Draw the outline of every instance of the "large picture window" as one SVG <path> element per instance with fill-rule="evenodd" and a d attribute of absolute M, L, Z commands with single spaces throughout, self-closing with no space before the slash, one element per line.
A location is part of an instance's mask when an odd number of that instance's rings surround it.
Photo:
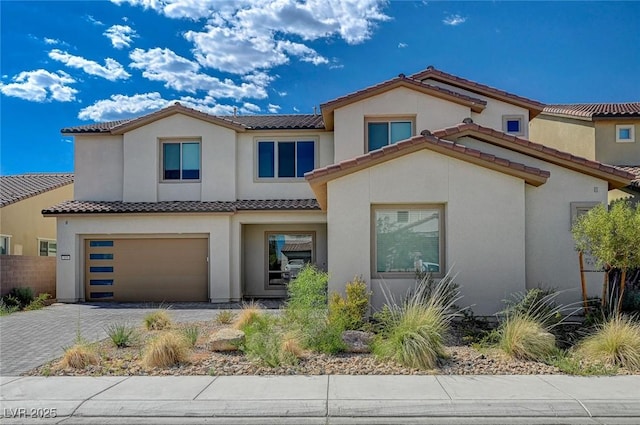
<path fill-rule="evenodd" d="M 367 151 L 372 151 L 397 142 L 403 140 L 407 139 L 413 136 L 413 122 L 408 119 L 386 120 L 368 119 L 366 123 L 367 135 Z"/>
<path fill-rule="evenodd" d="M 296 277 L 299 272 L 306 264 L 314 262 L 314 232 L 294 233 L 289 233 L 267 233 L 267 288 L 275 286 L 280 286 L 285 285 Z"/>
<path fill-rule="evenodd" d="M 288 140 L 284 141 L 257 141 L 257 175 L 259 179 L 278 178 L 302 178 L 306 172 L 312 171 L 315 166 L 315 141 L 311 140 Z"/>
<path fill-rule="evenodd" d="M 195 141 L 166 141 L 162 143 L 162 177 L 164 181 L 200 180 L 200 143 Z"/>
<path fill-rule="evenodd" d="M 400 277 L 415 275 L 416 271 L 432 272 L 434 276 L 442 276 L 445 265 L 443 263 L 443 208 L 439 206 L 402 206 L 396 207 L 380 206 L 373 209 L 373 217 L 374 234 L 373 253 L 374 275 L 392 277 L 395 273 Z"/>

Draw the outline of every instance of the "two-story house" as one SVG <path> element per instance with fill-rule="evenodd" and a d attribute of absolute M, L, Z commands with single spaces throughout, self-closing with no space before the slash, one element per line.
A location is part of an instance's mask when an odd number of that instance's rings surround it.
<path fill-rule="evenodd" d="M 635 202 L 640 202 L 640 102 L 621 103 L 569 104 L 547 105 L 539 115 L 529 123 L 531 140 L 543 142 L 547 140 L 549 146 L 590 159 L 617 166 L 634 174 L 635 178 L 630 185 L 620 190 L 609 191 L 609 201 L 622 198 L 630 199 Z"/>
<path fill-rule="evenodd" d="M 466 299 L 477 314 L 491 314 L 502 308 L 501 300 L 516 292 L 541 285 L 572 290 L 567 297 L 579 300 L 579 277 L 570 224 L 580 207 L 606 202 L 608 190 L 629 186 L 633 174 L 529 141 L 529 121 L 544 109 L 541 103 L 429 68 L 411 76 L 400 76 L 322 104 L 320 115 L 212 116 L 177 104 L 136 119 L 63 128 L 62 133 L 75 136 L 76 183 L 74 200 L 46 209 L 43 214 L 58 217 L 58 300 L 187 301 L 224 302 L 249 297 L 281 297 L 302 263 L 310 262 L 330 273 L 330 290 L 343 290 L 346 282 L 359 275 L 372 287 L 374 306 L 382 304 L 381 282 L 401 296 L 414 284 L 416 268 L 441 276 L 452 267 Z"/>

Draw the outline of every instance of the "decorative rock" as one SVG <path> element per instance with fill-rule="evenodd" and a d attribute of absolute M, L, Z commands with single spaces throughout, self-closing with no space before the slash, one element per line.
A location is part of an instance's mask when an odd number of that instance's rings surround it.
<path fill-rule="evenodd" d="M 342 333 L 341 338 L 346 346 L 346 352 L 353 353 L 366 353 L 370 352 L 370 344 L 373 340 L 374 334 L 370 332 L 359 331 L 353 330 L 347 330 Z"/>
<path fill-rule="evenodd" d="M 238 350 L 239 345 L 243 343 L 245 338 L 245 335 L 243 331 L 231 328 L 223 328 L 211 335 L 208 345 L 210 351 L 234 351 Z"/>

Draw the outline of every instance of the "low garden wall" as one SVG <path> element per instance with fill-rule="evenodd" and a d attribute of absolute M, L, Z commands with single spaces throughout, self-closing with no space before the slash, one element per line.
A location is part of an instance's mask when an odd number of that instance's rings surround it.
<path fill-rule="evenodd" d="M 46 293 L 50 294 L 52 299 L 56 299 L 56 257 L 25 256 L 19 255 L 2 255 L 0 258 L 0 295 L 5 296 L 13 287 L 29 287 L 33 289 L 34 297 L 41 293 Z"/>

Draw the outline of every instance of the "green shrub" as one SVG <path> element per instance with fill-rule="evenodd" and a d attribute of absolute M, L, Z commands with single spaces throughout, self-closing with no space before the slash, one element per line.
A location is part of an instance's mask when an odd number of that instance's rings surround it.
<path fill-rule="evenodd" d="M 504 300 L 506 307 L 502 314 L 509 316 L 512 315 L 526 315 L 536 320 L 540 321 L 545 325 L 556 325 L 562 318 L 560 310 L 556 304 L 555 299 L 558 295 L 557 291 L 552 288 L 532 288 L 523 293 L 518 293 L 514 295 L 512 299 Z"/>
<path fill-rule="evenodd" d="M 34 299 L 33 290 L 29 287 L 15 287 L 10 290 L 8 294 L 4 298 L 5 304 L 9 306 L 17 306 L 21 310 L 31 303 Z"/>
<path fill-rule="evenodd" d="M 215 322 L 218 324 L 224 325 L 228 325 L 233 323 L 236 317 L 235 313 L 233 311 L 229 310 L 222 310 L 216 315 Z"/>
<path fill-rule="evenodd" d="M 556 367 L 562 372 L 570 375 L 585 376 L 596 376 L 613 375 L 617 374 L 618 368 L 617 366 L 611 366 L 598 362 L 584 362 L 574 353 L 561 350 L 556 350 L 558 351 L 546 359 L 546 363 Z"/>
<path fill-rule="evenodd" d="M 376 355 L 385 359 L 391 359 L 405 366 L 423 369 L 431 369 L 435 367 L 439 357 L 444 357 L 444 336 L 457 312 L 453 311 L 453 306 L 461 297 L 452 277 L 448 274 L 436 284 L 431 284 L 428 276 L 422 279 L 411 296 L 401 303 L 396 302 L 393 296 L 383 286 L 383 292 L 387 301 L 386 309 L 383 309 L 383 313 L 377 316 L 380 321 L 380 333 L 373 345 L 373 350 Z"/>
<path fill-rule="evenodd" d="M 369 302 L 371 294 L 367 289 L 367 284 L 363 281 L 361 277 L 355 277 L 353 281 L 346 284 L 346 298 L 335 292 L 331 295 L 329 302 L 329 321 L 333 323 L 341 323 L 345 329 L 349 329 L 356 330 L 362 328 L 365 322 L 369 307 Z"/>
<path fill-rule="evenodd" d="M 169 314 L 166 310 L 157 310 L 147 314 L 144 318 L 144 322 L 145 326 L 148 330 L 162 330 L 170 328 L 172 324 L 171 318 Z"/>
<path fill-rule="evenodd" d="M 183 329 L 183 333 L 185 337 L 189 343 L 190 347 L 194 348 L 196 344 L 199 336 L 199 328 L 197 325 L 193 325 L 187 327 Z"/>
<path fill-rule="evenodd" d="M 136 335 L 135 329 L 127 324 L 119 323 L 115 323 L 107 326 L 105 330 L 113 343 L 116 347 L 121 348 L 127 347 L 132 345 L 135 339 Z"/>
<path fill-rule="evenodd" d="M 291 333 L 285 337 L 278 318 L 271 315 L 261 314 L 254 318 L 251 323 L 246 325 L 243 329 L 245 333 L 245 342 L 242 349 L 250 360 L 269 367 L 277 367 L 284 364 L 292 365 L 298 362 L 297 351 L 292 340 Z"/>
<path fill-rule="evenodd" d="M 595 333 L 585 338 L 578 346 L 578 353 L 587 359 L 592 361 L 601 362 L 607 365 L 615 365 L 624 367 L 631 370 L 640 370 L 640 323 L 624 317 L 612 317 L 607 321 L 597 326 Z"/>
<path fill-rule="evenodd" d="M 50 299 L 50 294 L 46 293 L 41 293 L 32 301 L 26 306 L 25 305 L 24 310 L 29 311 L 42 309 L 45 305 L 46 300 Z"/>
<path fill-rule="evenodd" d="M 172 366 L 180 363 L 184 363 L 188 361 L 190 352 L 189 349 L 189 343 L 183 334 L 176 332 L 170 331 L 162 333 L 148 342 L 144 349 L 142 361 L 143 365 L 147 367 L 159 367 L 163 368 Z"/>
<path fill-rule="evenodd" d="M 288 284 L 288 299 L 284 309 L 283 319 L 287 330 L 299 335 L 302 344 L 305 348 L 316 351 L 334 354 L 343 350 L 345 346 L 340 337 L 344 329 L 344 323 L 330 321 L 327 299 L 327 293 L 328 275 L 312 266 L 306 265 L 298 274 L 296 279 Z"/>
<path fill-rule="evenodd" d="M 7 304 L 4 298 L 3 298 L 1 299 L 0 300 L 0 316 L 3 316 L 8 315 L 15 312 L 19 310 L 18 306 L 14 304 Z"/>

